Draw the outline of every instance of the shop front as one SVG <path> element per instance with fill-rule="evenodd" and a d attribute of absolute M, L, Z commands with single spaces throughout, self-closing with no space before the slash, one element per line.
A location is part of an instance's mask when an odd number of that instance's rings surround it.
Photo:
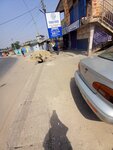
<path fill-rule="evenodd" d="M 63 48 L 65 49 L 68 49 L 69 47 L 69 34 L 65 34 L 67 35 L 63 35 L 63 46 L 64 44 Z"/>
<path fill-rule="evenodd" d="M 71 45 L 71 49 L 76 49 L 77 47 L 77 31 L 76 30 L 71 32 L 70 31 L 70 35 Z"/>

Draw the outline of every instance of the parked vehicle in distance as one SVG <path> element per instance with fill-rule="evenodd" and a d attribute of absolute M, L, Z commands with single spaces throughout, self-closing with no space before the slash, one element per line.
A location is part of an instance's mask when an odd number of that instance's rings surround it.
<path fill-rule="evenodd" d="M 99 118 L 105 122 L 113 124 L 113 47 L 109 47 L 111 48 L 107 49 L 102 53 L 97 56 L 94 56 L 81 60 L 78 66 L 78 71 L 75 72 L 75 80 L 78 87 L 82 95 L 86 102 L 93 111 Z"/>

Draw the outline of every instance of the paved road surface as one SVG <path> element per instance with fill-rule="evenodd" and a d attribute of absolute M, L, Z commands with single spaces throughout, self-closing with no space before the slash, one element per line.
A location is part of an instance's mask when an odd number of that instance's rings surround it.
<path fill-rule="evenodd" d="M 9 93 L 9 89 L 7 89 L 8 85 L 8 80 L 7 76 L 8 77 L 7 75 L 11 76 L 10 75 L 10 72 L 9 74 L 10 69 L 12 69 L 15 64 L 18 60 L 17 58 L 10 58 L 6 57 L 8 58 L 0 58 L 0 126 L 1 128 L 3 121 L 4 123 L 5 118 L 5 114 L 8 114 L 7 109 L 8 111 L 9 100 L 8 102 L 6 97 L 9 96 L 10 99 Z M 7 77 L 5 78 L 6 75 Z M 9 88 L 11 88 L 10 86 Z"/>
<path fill-rule="evenodd" d="M 0 58 L 0 134 L 2 132 L 5 127 L 5 125 L 9 123 L 8 120 L 11 110 L 16 106 L 14 105 L 18 103 L 17 99 L 20 93 L 25 84 L 34 65 L 32 63 L 28 65 L 28 61 L 27 63 L 22 57 L 19 58 L 15 57 L 11 57 L 9 58 Z"/>
<path fill-rule="evenodd" d="M 0 135 L 0 150 L 13 150 L 17 149 L 24 150 L 84 150 L 113 150 L 113 126 L 100 121 L 90 109 L 82 97 L 76 85 L 73 77 L 79 61 L 83 57 L 80 55 L 75 55 L 71 53 L 63 53 L 51 61 L 41 64 L 35 65 L 30 62 L 27 62 L 23 59 L 19 60 L 8 73 L 7 76 L 2 78 L 3 83 L 7 84 L 0 89 L 0 96 L 2 93 L 2 100 L 4 100 L 9 104 L 5 107 L 5 111 L 8 107 L 12 108 L 5 122 L 11 126 L 5 125 Z M 9 91 L 9 93 L 5 94 L 5 90 Z M 14 95 L 10 93 L 15 93 Z M 1 106 L 0 111 L 1 111 L 2 107 Z"/>
<path fill-rule="evenodd" d="M 9 69 L 10 71 L 11 67 L 19 60 L 15 57 L 10 58 L 12 57 L 6 57 L 8 58 L 0 58 L 0 80 L 5 74 L 6 73 L 7 73 Z"/>

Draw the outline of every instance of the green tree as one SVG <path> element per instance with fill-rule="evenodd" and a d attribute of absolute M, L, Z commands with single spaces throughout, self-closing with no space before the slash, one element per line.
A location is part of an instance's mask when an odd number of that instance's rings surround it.
<path fill-rule="evenodd" d="M 11 46 L 13 50 L 18 49 L 21 47 L 20 43 L 21 42 L 17 41 L 16 42 L 11 44 Z"/>

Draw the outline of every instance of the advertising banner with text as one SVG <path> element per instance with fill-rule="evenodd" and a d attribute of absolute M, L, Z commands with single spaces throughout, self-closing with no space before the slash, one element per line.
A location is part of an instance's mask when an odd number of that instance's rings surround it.
<path fill-rule="evenodd" d="M 62 28 L 61 24 L 60 13 L 58 12 L 54 12 L 50 13 L 46 13 L 46 17 L 48 30 L 50 40 L 52 38 L 62 37 Z"/>

